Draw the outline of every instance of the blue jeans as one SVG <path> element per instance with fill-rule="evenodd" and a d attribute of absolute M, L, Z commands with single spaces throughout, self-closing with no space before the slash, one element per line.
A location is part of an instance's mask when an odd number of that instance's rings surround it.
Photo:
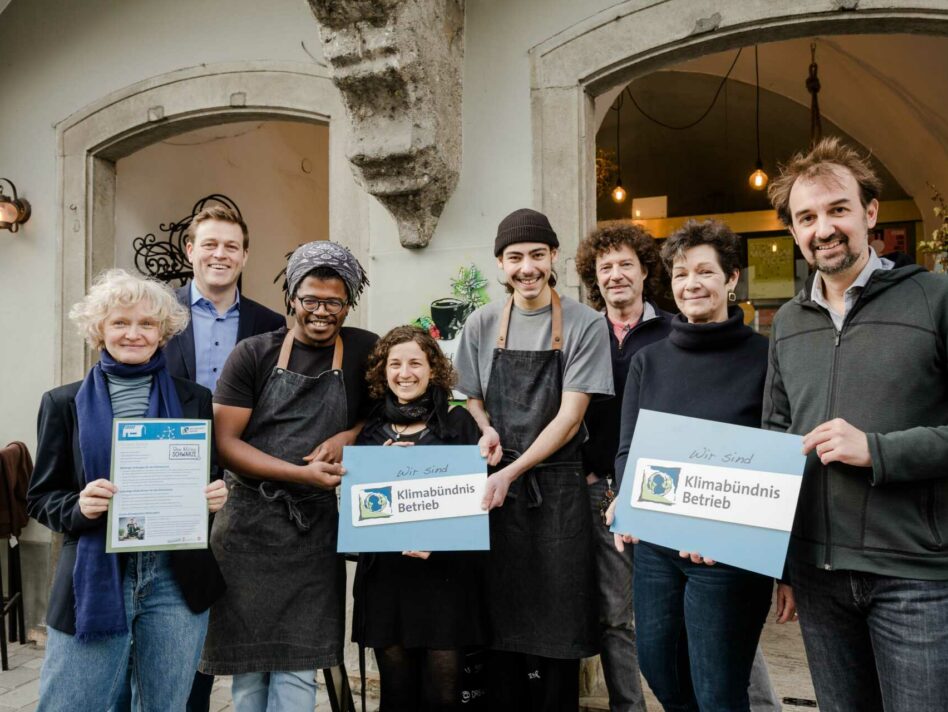
<path fill-rule="evenodd" d="M 599 506 L 603 499 L 608 482 L 603 478 L 588 486 L 593 522 L 593 535 L 596 554 L 596 570 L 600 631 L 600 654 L 603 673 L 609 695 L 610 712 L 645 712 L 646 706 L 640 680 L 633 615 L 633 600 L 632 577 L 634 547 L 628 545 L 622 553 L 616 551 L 613 535 L 601 519 Z"/>
<path fill-rule="evenodd" d="M 315 710 L 316 697 L 315 670 L 297 671 L 264 672 L 236 674 L 232 679 L 232 698 L 235 712 L 295 712 Z"/>
<path fill-rule="evenodd" d="M 680 558 L 676 552 L 642 542 L 636 546 L 634 577 L 635 614 L 639 665 L 650 687 L 667 712 L 749 712 L 748 685 L 759 638 L 772 599 L 773 579 L 720 564 L 708 566 Z"/>
<path fill-rule="evenodd" d="M 948 706 L 948 582 L 897 578 L 852 571 L 825 571 L 811 565 L 791 561 L 791 574 L 805 647 L 820 710 L 824 712 L 883 712 L 938 712 Z"/>
<path fill-rule="evenodd" d="M 129 630 L 128 634 L 80 644 L 74 636 L 49 628 L 46 655 L 41 674 L 39 712 L 59 712 L 63 710 L 107 710 L 114 704 L 124 683 L 131 657 L 134 709 L 143 712 L 184 709 L 207 629 L 207 613 L 193 614 L 186 604 L 169 565 L 169 555 L 165 552 L 145 552 L 129 555 L 123 583 L 124 600 Z"/>

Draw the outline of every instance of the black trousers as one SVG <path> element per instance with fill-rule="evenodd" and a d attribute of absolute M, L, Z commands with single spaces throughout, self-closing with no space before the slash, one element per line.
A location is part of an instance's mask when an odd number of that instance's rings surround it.
<path fill-rule="evenodd" d="M 209 712 L 210 701 L 210 697 L 215 679 L 213 675 L 209 675 L 196 671 L 186 709 L 189 712 Z"/>
<path fill-rule="evenodd" d="M 526 654 L 501 651 L 491 651 L 488 663 L 488 708 L 493 712 L 577 712 L 579 705 L 579 659 L 555 659 Z"/>

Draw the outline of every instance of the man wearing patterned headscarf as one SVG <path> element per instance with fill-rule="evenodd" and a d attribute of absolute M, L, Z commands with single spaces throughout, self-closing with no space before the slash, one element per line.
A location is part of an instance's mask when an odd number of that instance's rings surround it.
<path fill-rule="evenodd" d="M 210 540 L 229 588 L 212 612 L 200 669 L 210 674 L 233 675 L 234 710 L 314 709 L 315 703 L 314 670 L 341 664 L 343 654 L 345 578 L 344 560 L 335 553 L 338 515 L 334 490 L 340 480 L 342 446 L 354 443 L 367 401 L 365 370 L 367 358 L 378 337 L 367 331 L 342 325 L 368 282 L 363 267 L 347 248 L 327 240 L 303 244 L 288 259 L 285 287 L 288 308 L 295 317 L 294 326 L 241 341 L 226 362 L 214 396 L 216 442 L 231 485 L 230 505 L 217 515 Z"/>

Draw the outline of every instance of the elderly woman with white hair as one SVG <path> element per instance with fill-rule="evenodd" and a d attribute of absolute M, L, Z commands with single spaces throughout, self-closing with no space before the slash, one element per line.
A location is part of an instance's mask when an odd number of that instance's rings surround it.
<path fill-rule="evenodd" d="M 115 269 L 104 273 L 69 314 L 100 358 L 83 380 L 56 388 L 43 395 L 39 411 L 36 465 L 28 493 L 28 514 L 64 537 L 47 609 L 48 648 L 41 675 L 39 710 L 107 710 L 115 703 L 131 663 L 133 696 L 137 710 L 184 709 L 206 632 L 208 607 L 223 593 L 224 583 L 211 550 L 106 554 L 106 514 L 116 486 L 109 481 L 112 423 L 115 417 L 212 418 L 211 393 L 204 387 L 169 375 L 161 347 L 187 324 L 188 314 L 165 285 Z M 211 483 L 205 490 L 210 513 L 220 510 L 227 497 L 227 489 L 213 466 Z"/>

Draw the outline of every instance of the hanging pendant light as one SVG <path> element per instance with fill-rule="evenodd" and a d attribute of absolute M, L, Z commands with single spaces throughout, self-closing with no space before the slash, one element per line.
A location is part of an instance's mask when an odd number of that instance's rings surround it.
<path fill-rule="evenodd" d="M 810 148 L 814 147 L 820 140 L 822 136 L 821 114 L 819 106 L 818 97 L 821 87 L 820 81 L 818 75 L 818 65 L 815 58 L 816 47 L 816 43 L 812 42 L 810 46 L 811 52 L 811 62 L 808 69 L 808 76 L 805 83 L 806 88 L 811 95 L 811 101 L 810 114 L 811 118 L 810 133 Z"/>
<path fill-rule="evenodd" d="M 624 188 L 622 182 L 621 150 L 620 137 L 621 111 L 624 96 L 621 91 L 616 101 L 616 141 L 617 175 L 616 184 L 611 193 L 611 197 L 614 202 L 619 204 L 625 201 L 627 196 L 627 192 Z"/>
<path fill-rule="evenodd" d="M 748 182 L 751 188 L 755 190 L 763 190 L 767 185 L 769 181 L 768 175 L 764 171 L 760 151 L 760 91 L 758 49 L 756 44 L 754 49 L 755 63 L 756 92 L 755 99 L 755 126 L 757 155 L 755 167 L 757 169 L 748 177 Z"/>

